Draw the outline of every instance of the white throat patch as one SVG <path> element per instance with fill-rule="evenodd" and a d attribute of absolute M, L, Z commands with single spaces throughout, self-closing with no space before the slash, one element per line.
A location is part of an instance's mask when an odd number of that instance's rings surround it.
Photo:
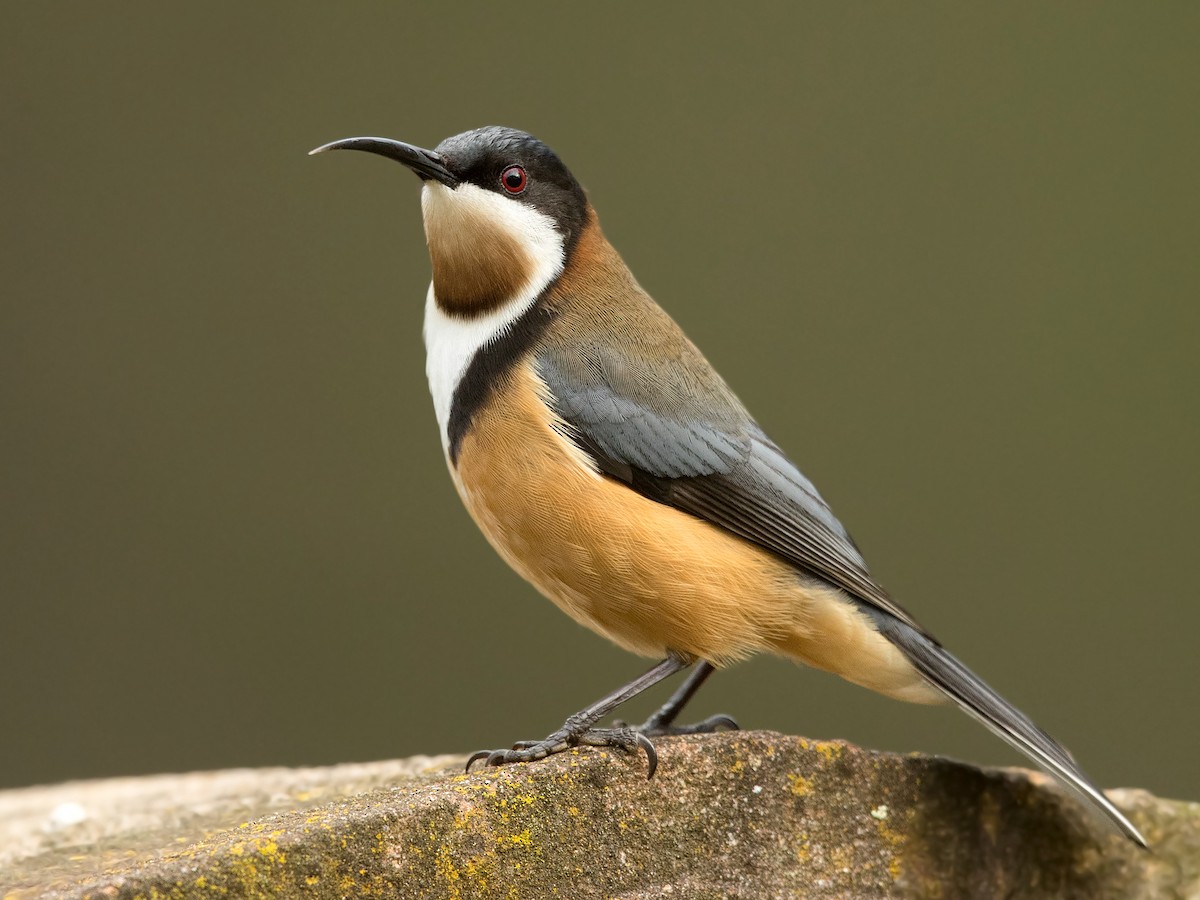
<path fill-rule="evenodd" d="M 532 262 L 531 274 L 513 296 L 487 313 L 465 318 L 448 314 L 438 306 L 434 285 L 430 285 L 426 301 L 424 336 L 427 352 L 427 374 L 445 452 L 449 447 L 448 426 L 454 393 L 472 359 L 484 347 L 506 332 L 560 273 L 564 264 L 564 239 L 551 218 L 524 203 L 466 183 L 452 189 L 437 182 L 426 182 L 422 192 L 422 205 L 427 241 L 469 241 L 500 228 L 523 248 Z"/>

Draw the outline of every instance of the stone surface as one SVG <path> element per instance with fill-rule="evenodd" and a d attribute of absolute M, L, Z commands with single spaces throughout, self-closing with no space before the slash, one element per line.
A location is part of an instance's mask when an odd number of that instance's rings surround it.
<path fill-rule="evenodd" d="M 1021 770 L 981 770 L 939 758 L 874 753 L 839 742 L 815 742 L 767 733 L 730 733 L 659 740 L 660 770 L 652 782 L 645 779 L 645 760 L 587 748 L 533 764 L 462 775 L 459 756 L 324 768 L 249 770 L 84 782 L 0 793 L 0 898 L 190 897 L 615 898 L 922 897 L 1200 897 L 1200 804 L 1163 800 L 1133 789 L 1109 794 L 1143 831 L 1154 849 L 1141 852 L 1042 776 Z"/>

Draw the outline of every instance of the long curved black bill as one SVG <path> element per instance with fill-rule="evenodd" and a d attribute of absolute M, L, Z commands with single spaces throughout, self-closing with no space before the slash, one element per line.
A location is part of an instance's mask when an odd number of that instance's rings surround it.
<path fill-rule="evenodd" d="M 376 137 L 353 137 L 332 142 L 316 148 L 308 154 L 313 155 L 331 150 L 348 149 L 370 152 L 398 161 L 410 169 L 423 180 L 432 179 L 451 188 L 457 187 L 461 180 L 448 170 L 442 159 L 436 152 L 417 147 L 400 141 Z"/>

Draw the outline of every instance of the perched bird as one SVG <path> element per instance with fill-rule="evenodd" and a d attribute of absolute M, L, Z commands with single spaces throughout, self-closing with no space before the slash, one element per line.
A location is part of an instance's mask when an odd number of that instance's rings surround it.
<path fill-rule="evenodd" d="M 1079 768 L 1068 751 L 952 656 L 875 581 L 856 545 L 809 480 L 787 459 L 680 328 L 643 290 L 604 235 L 583 188 L 550 148 L 527 133 L 505 127 L 485 127 L 448 138 L 431 151 L 390 139 L 358 136 L 312 150 L 360 149 L 398 161 L 422 179 L 422 211 L 433 273 L 424 311 L 427 372 L 450 475 L 469 512 L 501 557 L 572 618 L 634 653 L 662 660 L 642 676 L 576 714 L 547 738 L 473 755 L 491 765 L 536 760 L 580 744 L 646 750 L 652 776 L 657 759 L 650 736 L 737 726 L 722 715 L 688 727 L 674 725 L 682 707 L 714 669 L 762 651 L 779 654 L 900 700 L 922 703 L 951 701 L 1092 802 L 1128 837 L 1145 847 L 1143 837 Z M 615 706 L 693 664 L 695 669 L 669 702 L 639 728 L 596 726 Z"/>

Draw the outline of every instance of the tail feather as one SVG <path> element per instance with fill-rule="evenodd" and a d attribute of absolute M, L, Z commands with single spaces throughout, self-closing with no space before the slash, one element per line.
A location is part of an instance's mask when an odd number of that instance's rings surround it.
<path fill-rule="evenodd" d="M 1085 774 L 1064 747 L 998 694 L 939 644 L 904 623 L 885 613 L 874 613 L 880 632 L 906 656 L 921 674 L 965 711 L 994 733 L 1086 799 L 1106 815 L 1122 833 L 1144 848 L 1147 842 L 1136 828 Z"/>

